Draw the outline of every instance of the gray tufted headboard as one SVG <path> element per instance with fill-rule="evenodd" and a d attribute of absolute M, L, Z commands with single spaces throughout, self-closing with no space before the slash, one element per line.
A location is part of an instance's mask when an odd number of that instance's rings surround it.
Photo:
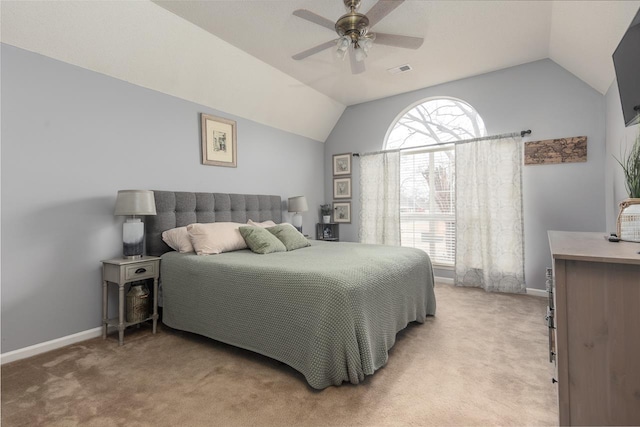
<path fill-rule="evenodd" d="M 282 217 L 281 197 L 272 195 L 252 195 L 217 193 L 198 193 L 188 192 L 154 191 L 157 216 L 145 216 L 147 254 L 154 256 L 159 256 L 172 250 L 162 239 L 162 231 L 195 223 L 228 222 L 246 223 L 249 219 L 259 222 L 270 220 L 280 224 Z"/>

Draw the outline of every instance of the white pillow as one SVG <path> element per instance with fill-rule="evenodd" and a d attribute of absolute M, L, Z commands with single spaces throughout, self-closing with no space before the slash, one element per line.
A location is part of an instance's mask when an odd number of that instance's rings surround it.
<path fill-rule="evenodd" d="M 162 234 L 162 238 L 165 243 L 173 249 L 181 253 L 185 253 L 194 252 L 194 249 L 186 226 L 176 228 L 164 231 Z"/>
<path fill-rule="evenodd" d="M 255 222 L 250 219 L 249 219 L 247 223 L 247 225 L 251 226 L 255 226 L 263 228 L 271 227 L 276 226 L 276 223 L 270 220 L 262 222 Z"/>
<path fill-rule="evenodd" d="M 224 252 L 228 252 L 247 248 L 247 244 L 237 228 L 246 224 L 228 222 L 217 222 L 203 224 L 199 223 L 191 224 L 186 227 L 189 234 L 191 242 L 195 250 L 198 255 L 218 254 Z"/>

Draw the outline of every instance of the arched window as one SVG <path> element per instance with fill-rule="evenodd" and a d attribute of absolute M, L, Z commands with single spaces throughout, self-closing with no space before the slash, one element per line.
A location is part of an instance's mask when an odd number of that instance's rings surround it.
<path fill-rule="evenodd" d="M 461 100 L 450 98 L 435 98 L 413 105 L 400 115 L 390 128 L 385 141 L 385 149 L 401 149 L 401 190 L 400 199 L 401 221 L 401 245 L 423 249 L 428 253 L 435 265 L 453 266 L 455 256 L 455 152 L 452 142 L 484 136 L 486 132 L 483 120 L 473 107 Z"/>

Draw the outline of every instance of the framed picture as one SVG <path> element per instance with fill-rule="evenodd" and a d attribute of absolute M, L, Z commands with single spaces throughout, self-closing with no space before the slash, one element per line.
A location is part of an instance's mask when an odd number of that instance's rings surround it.
<path fill-rule="evenodd" d="M 234 121 L 205 114 L 201 114 L 202 142 L 202 165 L 209 165 L 231 167 L 237 167 L 237 141 L 236 122 Z"/>
<path fill-rule="evenodd" d="M 334 198 L 338 198 L 349 199 L 351 198 L 351 177 L 347 177 L 345 178 L 334 178 Z"/>
<path fill-rule="evenodd" d="M 341 154 L 333 155 L 333 176 L 351 175 L 351 165 L 352 153 Z"/>
<path fill-rule="evenodd" d="M 334 223 L 351 223 L 351 202 L 337 201 L 333 203 L 334 209 Z"/>

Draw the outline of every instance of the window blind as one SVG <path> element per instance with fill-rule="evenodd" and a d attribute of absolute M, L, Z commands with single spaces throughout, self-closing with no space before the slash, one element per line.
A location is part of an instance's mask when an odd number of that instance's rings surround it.
<path fill-rule="evenodd" d="M 400 160 L 401 181 L 400 190 L 400 207 L 401 245 L 422 249 L 429 254 L 434 265 L 453 266 L 455 258 L 455 155 L 453 146 L 438 147 L 403 151 Z"/>

